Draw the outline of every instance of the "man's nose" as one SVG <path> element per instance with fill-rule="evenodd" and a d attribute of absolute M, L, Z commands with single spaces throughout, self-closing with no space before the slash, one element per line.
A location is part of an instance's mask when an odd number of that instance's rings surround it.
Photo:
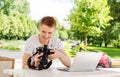
<path fill-rule="evenodd" d="M 48 38 L 48 34 L 45 34 L 45 38 Z"/>

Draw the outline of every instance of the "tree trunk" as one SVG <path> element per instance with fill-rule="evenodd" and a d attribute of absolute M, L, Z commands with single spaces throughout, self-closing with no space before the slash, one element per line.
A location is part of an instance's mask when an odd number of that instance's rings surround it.
<path fill-rule="evenodd" d="M 102 43 L 100 43 L 100 48 L 102 45 Z"/>
<path fill-rule="evenodd" d="M 107 43 L 105 43 L 105 47 L 107 47 Z"/>
<path fill-rule="evenodd" d="M 105 47 L 107 47 L 108 43 L 108 39 L 109 41 L 108 37 L 107 32 L 104 40 L 105 40 Z"/>
<path fill-rule="evenodd" d="M 87 37 L 88 33 L 86 31 L 85 36 L 85 51 L 87 51 Z"/>

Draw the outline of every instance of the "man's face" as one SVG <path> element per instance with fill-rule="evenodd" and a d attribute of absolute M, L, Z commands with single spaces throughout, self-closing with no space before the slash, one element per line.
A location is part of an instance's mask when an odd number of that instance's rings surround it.
<path fill-rule="evenodd" d="M 39 28 L 40 35 L 40 39 L 42 39 L 42 41 L 47 42 L 48 42 L 53 35 L 55 31 L 55 26 L 51 27 L 47 27 L 49 26 L 43 24 L 43 26 L 42 24 Z"/>

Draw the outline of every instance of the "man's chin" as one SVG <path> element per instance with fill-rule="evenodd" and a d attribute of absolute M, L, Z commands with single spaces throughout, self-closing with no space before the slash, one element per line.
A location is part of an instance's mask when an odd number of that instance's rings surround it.
<path fill-rule="evenodd" d="M 48 44 L 49 40 L 48 39 L 44 39 L 44 43 L 47 44 Z"/>
<path fill-rule="evenodd" d="M 49 39 L 44 39 L 45 42 L 49 41 L 47 40 Z"/>

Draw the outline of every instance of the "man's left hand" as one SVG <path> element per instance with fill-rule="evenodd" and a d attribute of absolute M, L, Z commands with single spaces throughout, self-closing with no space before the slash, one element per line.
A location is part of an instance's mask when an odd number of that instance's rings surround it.
<path fill-rule="evenodd" d="M 61 52 L 57 50 L 50 50 L 50 52 L 54 52 L 54 54 L 48 55 L 49 60 L 52 60 L 56 58 L 59 58 L 61 54 Z"/>

